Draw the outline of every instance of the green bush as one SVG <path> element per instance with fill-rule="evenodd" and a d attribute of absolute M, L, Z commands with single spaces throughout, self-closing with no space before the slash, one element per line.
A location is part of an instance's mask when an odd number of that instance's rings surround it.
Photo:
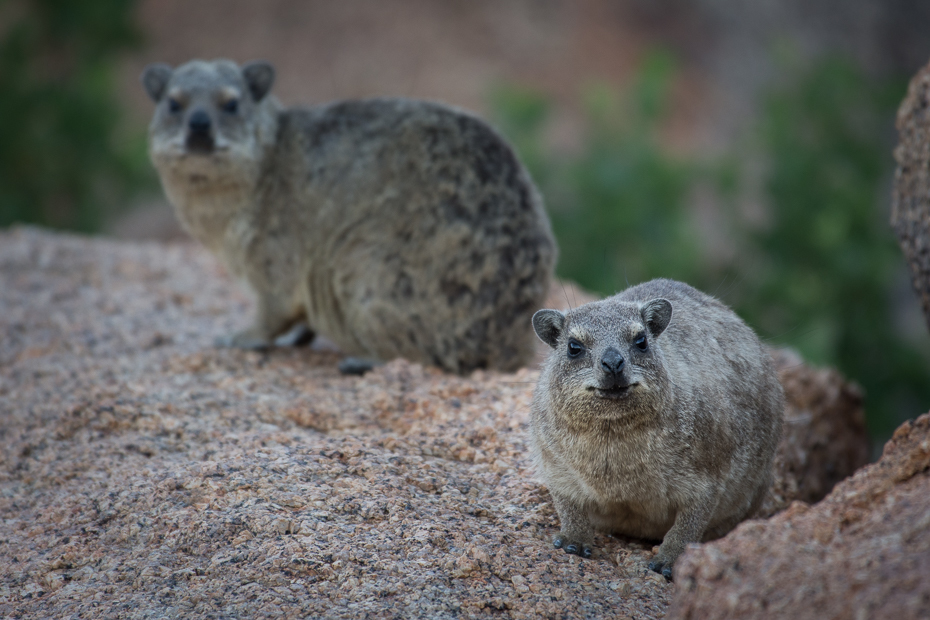
<path fill-rule="evenodd" d="M 835 366 L 865 388 L 868 421 L 874 437 L 885 437 L 900 421 L 930 408 L 927 335 L 903 337 L 893 324 L 893 296 L 904 265 L 887 222 L 888 180 L 892 169 L 890 127 L 904 88 L 877 85 L 850 63 L 828 58 L 803 70 L 789 70 L 785 83 L 765 97 L 750 150 L 740 146 L 715 162 L 673 157 L 658 139 L 673 65 L 667 56 L 655 55 L 645 63 L 632 87 L 620 101 L 595 88 L 586 98 L 586 129 L 581 151 L 567 156 L 544 148 L 550 106 L 541 95 L 512 87 L 499 88 L 492 99 L 499 127 L 513 140 L 545 196 L 561 252 L 558 274 L 602 294 L 611 294 L 627 285 L 657 277 L 681 279 L 724 298 L 772 344 L 792 346 L 813 364 Z M 699 187 L 716 195 L 726 247 L 721 253 L 700 237 L 693 201 Z M 751 192 L 749 170 L 732 162 L 753 161 L 764 163 L 761 197 L 767 211 L 764 223 L 751 223 L 737 207 L 736 197 Z"/>
<path fill-rule="evenodd" d="M 757 137 L 768 165 L 764 179 L 769 221 L 759 229 L 747 229 L 746 284 L 735 302 L 738 309 L 764 333 L 773 334 L 816 364 L 833 364 L 866 388 L 868 418 L 873 435 L 885 437 L 903 420 L 930 407 L 930 373 L 928 369 L 928 341 L 923 329 L 907 338 L 896 331 L 893 308 L 895 289 L 905 264 L 888 222 L 889 182 L 893 169 L 891 131 L 895 110 L 904 95 L 904 83 L 884 84 L 867 78 L 854 64 L 832 57 L 792 74 L 792 79 L 766 96 Z"/>
<path fill-rule="evenodd" d="M 23 222 L 84 231 L 97 231 L 106 215 L 125 203 L 130 193 L 153 178 L 146 163 L 144 135 L 127 135 L 120 130 L 121 115 L 114 88 L 115 62 L 119 54 L 135 46 L 139 40 L 131 18 L 134 0 L 93 0 L 79 3 L 71 0 L 33 0 L 6 6 L 8 16 L 16 16 L 0 33 L 0 218 L 0 226 Z"/>
<path fill-rule="evenodd" d="M 543 191 L 560 247 L 559 273 L 589 289 L 607 294 L 624 289 L 627 285 L 662 275 L 692 282 L 701 281 L 706 272 L 687 206 L 688 195 L 698 178 L 699 169 L 693 163 L 672 158 L 659 146 L 656 129 L 665 111 L 666 89 L 673 66 L 669 57 L 658 55 L 648 60 L 628 98 L 620 101 L 605 88 L 592 88 L 585 96 L 586 124 L 582 151 L 570 157 L 546 151 L 542 142 L 550 107 L 540 95 L 511 87 L 497 89 L 493 99 L 498 123 L 513 142 Z"/>

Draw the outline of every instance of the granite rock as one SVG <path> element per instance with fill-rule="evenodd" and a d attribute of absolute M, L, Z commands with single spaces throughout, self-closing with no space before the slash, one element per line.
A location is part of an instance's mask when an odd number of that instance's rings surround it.
<path fill-rule="evenodd" d="M 810 503 L 820 500 L 840 481 L 867 463 L 869 459 L 869 443 L 862 406 L 862 392 L 856 385 L 848 382 L 834 369 L 809 367 L 791 350 L 777 349 L 772 351 L 779 377 L 786 394 L 786 407 L 783 433 L 774 464 L 774 484 L 757 516 L 768 517 L 785 508 L 793 501 L 798 500 Z"/>
<path fill-rule="evenodd" d="M 899 134 L 899 143 L 894 153 L 897 164 L 893 182 L 891 223 L 898 237 L 903 252 L 909 266 L 915 291 L 920 299 L 928 328 L 930 328 L 930 63 L 914 76 L 910 83 L 907 94 L 899 109 L 896 124 Z"/>
<path fill-rule="evenodd" d="M 662 617 L 674 587 L 646 568 L 655 542 L 599 536 L 594 560 L 582 560 L 550 547 L 558 522 L 546 490 L 534 481 L 527 457 L 526 429 L 536 369 L 506 375 L 479 371 L 464 379 L 397 359 L 363 377 L 340 376 L 336 369 L 339 354 L 326 345 L 255 352 L 212 348 L 213 339 L 247 323 L 251 305 L 207 252 L 191 244 L 127 243 L 18 228 L 0 235 L 0 617 L 151 618 L 178 617 L 248 618 L 543 617 Z M 831 371 L 809 369 L 789 354 L 778 353 L 779 365 L 789 396 L 788 422 L 769 513 L 799 498 L 812 502 L 865 457 L 858 392 Z M 552 306 L 578 305 L 590 299 L 568 284 L 554 287 Z"/>
<path fill-rule="evenodd" d="M 669 613 L 669 618 L 791 618 L 795 619 L 892 618 L 899 620 L 930 618 L 930 494 L 930 413 L 902 425 L 885 447 L 881 459 L 838 484 L 824 500 L 812 507 L 799 500 L 768 521 L 745 522 L 724 539 L 687 550 L 676 566 L 675 594 Z"/>

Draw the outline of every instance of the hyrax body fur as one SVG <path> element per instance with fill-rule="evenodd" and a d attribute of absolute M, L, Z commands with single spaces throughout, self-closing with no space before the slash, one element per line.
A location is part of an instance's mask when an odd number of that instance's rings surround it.
<path fill-rule="evenodd" d="M 252 327 L 225 340 L 228 345 L 262 348 L 300 322 L 332 339 L 345 353 L 377 361 L 401 357 L 462 374 L 476 368 L 514 370 L 530 360 L 534 346 L 528 320 L 545 298 L 556 254 L 549 223 L 531 179 L 502 138 L 477 117 L 442 105 L 396 98 L 340 102 L 317 107 L 284 109 L 269 93 L 275 73 L 268 63 L 237 64 L 222 60 L 212 62 L 194 61 L 172 70 L 168 65 L 149 65 L 141 80 L 157 106 L 149 129 L 150 153 L 167 195 L 185 229 L 222 259 L 231 272 L 247 282 L 257 300 L 257 317 Z"/>
<path fill-rule="evenodd" d="M 671 567 L 686 545 L 722 536 L 758 508 L 771 483 L 773 456 L 780 437 L 785 399 L 769 354 L 752 330 L 723 303 L 683 283 L 661 279 L 635 286 L 605 300 L 587 304 L 564 314 L 555 310 L 541 310 L 532 318 L 537 335 L 553 348 L 545 364 L 535 392 L 531 418 L 532 451 L 537 469 L 553 498 L 562 528 L 553 543 L 567 552 L 590 557 L 594 530 L 663 541 L 649 567 L 671 579 Z"/>

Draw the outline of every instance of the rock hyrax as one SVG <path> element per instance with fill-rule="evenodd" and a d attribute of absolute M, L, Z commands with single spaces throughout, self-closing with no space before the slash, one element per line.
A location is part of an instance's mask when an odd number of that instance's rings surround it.
<path fill-rule="evenodd" d="M 530 177 L 501 136 L 475 116 L 440 104 L 402 99 L 347 101 L 313 107 L 284 109 L 270 93 L 275 71 L 269 63 L 255 62 L 240 67 L 229 60 L 194 61 L 174 69 L 161 63 L 146 67 L 141 80 L 157 106 L 149 130 L 151 158 L 182 225 L 249 285 L 256 298 L 257 317 L 251 328 L 225 339 L 225 345 L 262 348 L 300 322 L 332 339 L 345 353 L 377 361 L 401 357 L 462 374 L 478 367 L 512 371 L 530 360 L 534 348 L 528 320 L 546 296 L 556 254 L 550 226 Z"/>
<path fill-rule="evenodd" d="M 590 558 L 594 530 L 663 541 L 649 567 L 671 579 L 672 566 L 687 544 L 720 537 L 756 511 L 771 484 L 773 456 L 780 437 L 785 399 L 769 353 L 754 333 L 737 315 L 717 300 L 683 283 L 661 279 L 638 285 L 605 300 L 589 303 L 564 314 L 556 310 L 539 310 L 532 319 L 536 334 L 552 348 L 535 391 L 531 417 L 532 450 L 537 470 L 552 495 L 562 528 L 553 543 L 567 552 Z"/>

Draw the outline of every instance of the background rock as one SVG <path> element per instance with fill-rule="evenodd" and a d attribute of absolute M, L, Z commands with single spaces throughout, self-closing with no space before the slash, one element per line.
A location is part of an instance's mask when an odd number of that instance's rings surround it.
<path fill-rule="evenodd" d="M 472 617 L 501 612 L 505 617 L 658 617 L 666 611 L 673 587 L 645 568 L 654 543 L 600 536 L 593 562 L 551 549 L 557 521 L 546 490 L 534 482 L 526 456 L 526 427 L 535 369 L 508 375 L 478 372 L 465 379 L 397 360 L 361 378 L 340 376 L 335 369 L 338 354 L 324 345 L 263 353 L 213 349 L 212 339 L 247 323 L 251 305 L 208 254 L 191 244 L 131 244 L 23 229 L 0 233 L 0 592 L 1 617 Z M 865 454 L 857 392 L 831 371 L 811 370 L 787 354 L 778 357 L 791 404 L 770 511 L 799 497 L 811 501 Z M 556 285 L 550 305 L 562 308 L 589 300 L 582 291 Z"/>
<path fill-rule="evenodd" d="M 812 507 L 800 502 L 766 522 L 753 521 L 742 524 L 726 538 L 685 552 L 676 567 L 676 590 L 669 618 L 894 618 L 899 620 L 930 617 L 930 486 L 930 413 L 900 427 L 886 446 L 881 459 L 838 485 L 825 500 Z"/>
<path fill-rule="evenodd" d="M 910 82 L 908 93 L 899 110 L 896 123 L 899 134 L 899 144 L 894 153 L 898 166 L 894 175 L 891 221 L 910 269 L 914 288 L 921 301 L 928 328 L 930 330 L 930 65 L 926 65 Z"/>
<path fill-rule="evenodd" d="M 786 396 L 785 424 L 774 466 L 775 479 L 772 489 L 757 516 L 769 516 L 786 508 L 794 499 L 812 503 L 820 500 L 840 481 L 868 462 L 869 446 L 862 406 L 862 394 L 856 385 L 848 383 L 836 370 L 810 368 L 792 351 L 781 349 L 772 352 Z"/>

